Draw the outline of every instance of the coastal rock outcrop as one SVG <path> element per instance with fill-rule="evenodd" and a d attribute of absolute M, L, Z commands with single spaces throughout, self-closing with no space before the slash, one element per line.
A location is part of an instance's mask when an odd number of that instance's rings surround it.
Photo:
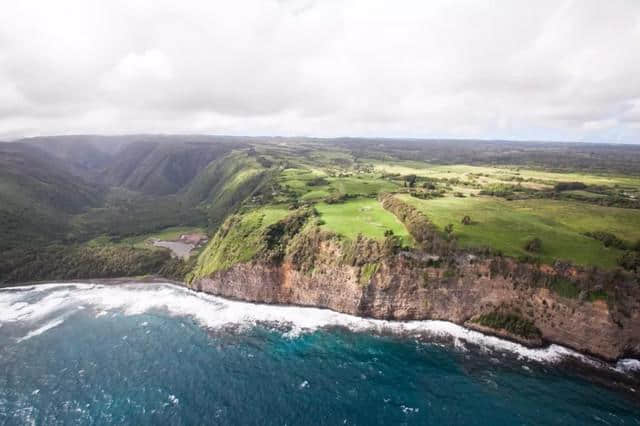
<path fill-rule="evenodd" d="M 257 261 L 239 264 L 192 281 L 190 285 L 193 289 L 220 296 L 254 302 L 314 306 L 365 317 L 400 320 L 439 319 L 486 330 L 486 326 L 474 325 L 474 319 L 493 312 L 510 312 L 539 330 L 540 339 L 520 338 L 504 330 L 496 329 L 496 334 L 518 340 L 525 344 L 556 343 L 609 360 L 640 355 L 640 306 L 636 289 L 631 289 L 623 309 L 602 299 L 586 300 L 581 297 L 571 298 L 562 296 L 544 286 L 531 284 L 547 272 L 540 267 L 520 264 L 504 258 L 497 267 L 493 259 L 477 259 L 467 254 L 452 267 L 428 259 L 419 261 L 401 254 L 380 258 L 375 264 L 363 259 L 349 263 L 344 263 L 344 247 L 334 239 L 318 238 L 312 247 L 313 261 L 312 266 L 302 267 L 295 255 L 290 253 L 278 264 Z"/>

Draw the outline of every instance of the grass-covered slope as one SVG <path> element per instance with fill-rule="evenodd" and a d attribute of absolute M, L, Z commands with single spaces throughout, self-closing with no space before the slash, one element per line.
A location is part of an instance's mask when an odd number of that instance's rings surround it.
<path fill-rule="evenodd" d="M 398 185 L 391 181 L 380 179 L 379 175 L 368 173 L 354 173 L 354 169 L 344 173 L 340 173 L 330 169 L 325 171 L 321 168 L 302 167 L 284 169 L 279 175 L 277 181 L 283 189 L 295 195 L 299 201 L 317 202 L 328 197 L 339 197 L 344 195 L 355 196 L 375 196 L 382 191 L 391 191 L 399 189 Z"/>
<path fill-rule="evenodd" d="M 193 272 L 188 278 L 190 280 L 208 276 L 217 271 L 228 268 L 237 263 L 247 262 L 253 259 L 264 241 L 263 233 L 267 227 L 286 217 L 290 212 L 283 206 L 270 206 L 254 209 L 245 213 L 241 213 L 230 216 L 220 228 L 204 250 L 199 256 Z"/>
<path fill-rule="evenodd" d="M 40 244 L 44 241 L 62 238 L 69 229 L 68 220 L 71 216 L 101 203 L 105 192 L 103 187 L 86 183 L 83 179 L 68 172 L 64 163 L 39 149 L 25 144 L 0 144 L 0 230 L 2 234 L 0 241 L 0 252 L 26 244 Z"/>
<path fill-rule="evenodd" d="M 109 164 L 98 178 L 106 184 L 113 186 L 120 186 L 147 194 L 156 195 L 165 195 L 175 193 L 190 183 L 194 177 L 212 161 L 230 151 L 231 147 L 226 144 L 219 144 L 188 142 L 181 142 L 170 143 L 151 140 L 137 142 L 124 146 L 122 150 L 115 154 Z"/>
<path fill-rule="evenodd" d="M 240 205 L 245 200 L 269 180 L 269 171 L 255 157 L 244 152 L 234 152 L 209 164 L 194 180 L 181 196 L 185 203 L 192 205 L 201 205 L 206 212 L 210 228 L 214 229 L 221 224 L 225 217 L 234 212 Z"/>
<path fill-rule="evenodd" d="M 0 241 L 5 271 L 13 265 L 29 271 L 29 261 L 39 262 L 38 252 L 47 253 L 49 246 L 97 249 L 90 244 L 125 247 L 121 241 L 134 242 L 126 248 L 147 249 L 136 242 L 169 227 L 202 227 L 212 236 L 225 224 L 199 259 L 194 274 L 202 276 L 255 256 L 266 228 L 299 208 L 317 212 L 312 223 L 346 241 L 355 241 L 358 235 L 380 241 L 391 233 L 402 239 L 402 244 L 426 251 L 436 249 L 409 235 L 413 224 L 402 223 L 396 211 L 383 206 L 376 196 L 387 192 L 415 207 L 432 223 L 430 236 L 446 245 L 441 254 L 459 247 L 491 247 L 509 256 L 534 258 L 549 264 L 558 259 L 610 269 L 620 265 L 629 270 L 640 270 L 640 252 L 633 247 L 640 238 L 640 171 L 631 160 L 640 156 L 640 150 L 621 147 L 589 147 L 608 156 L 601 158 L 585 156 L 573 161 L 570 152 L 584 152 L 583 147 L 549 145 L 512 147 L 513 164 L 488 144 L 488 158 L 473 145 L 440 142 L 390 141 L 289 139 L 161 136 L 138 135 L 109 138 L 87 136 L 46 138 L 0 145 L 0 229 L 4 238 Z M 552 151 L 562 158 L 562 162 L 540 163 Z M 480 158 L 498 159 L 499 167 Z M 453 224 L 453 232 L 443 233 L 446 225 Z M 528 158 L 536 168 L 525 166 Z"/>
<path fill-rule="evenodd" d="M 395 235 L 401 237 L 405 245 L 412 245 L 412 239 L 405 227 L 394 215 L 383 209 L 378 200 L 370 198 L 362 198 L 335 204 L 320 203 L 316 205 L 322 227 L 350 239 L 355 239 L 359 234 L 374 239 L 382 240 L 385 236 L 385 232 L 390 231 Z"/>
<path fill-rule="evenodd" d="M 599 230 L 607 230 L 626 240 L 634 241 L 640 238 L 640 215 L 637 210 L 606 207 L 565 201 L 539 200 L 506 201 L 496 197 L 447 197 L 428 200 L 422 200 L 403 194 L 402 199 L 421 210 L 428 218 L 442 230 L 448 224 L 454 224 L 454 232 L 460 245 L 471 247 L 490 247 L 500 250 L 506 255 L 517 257 L 526 255 L 538 257 L 545 262 L 550 263 L 557 259 L 570 260 L 582 265 L 594 265 L 606 268 L 614 267 L 623 252 L 613 247 L 605 247 L 600 241 L 587 237 L 584 233 Z M 540 252 L 528 252 L 524 246 L 533 238 L 539 238 L 542 243 Z M 471 219 L 471 224 L 466 225 L 461 224 L 462 219 L 468 215 Z"/>
<path fill-rule="evenodd" d="M 98 204 L 102 198 L 104 187 L 89 184 L 82 179 L 70 173 L 67 166 L 62 162 L 37 148 L 22 144 L 0 144 L 0 194 L 5 204 L 12 204 L 16 206 L 36 208 L 57 211 L 65 213 L 76 213 L 82 211 L 85 207 Z"/>

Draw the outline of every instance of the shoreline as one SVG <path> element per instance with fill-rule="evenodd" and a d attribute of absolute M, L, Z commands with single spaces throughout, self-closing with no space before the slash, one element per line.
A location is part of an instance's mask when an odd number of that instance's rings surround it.
<path fill-rule="evenodd" d="M 0 291 L 8 289 L 16 289 L 49 284 L 95 284 L 112 286 L 128 284 L 165 284 L 174 285 L 193 293 L 200 295 L 206 295 L 226 300 L 256 305 L 261 305 L 285 307 L 309 308 L 323 310 L 367 320 L 382 321 L 401 324 L 406 324 L 418 321 L 440 321 L 456 325 L 466 330 L 497 338 L 512 343 L 516 344 L 528 349 L 546 349 L 554 345 L 573 352 L 578 355 L 601 363 L 611 367 L 623 360 L 636 360 L 640 363 L 640 359 L 621 356 L 614 360 L 608 360 L 593 354 L 576 350 L 562 344 L 543 340 L 539 342 L 532 342 L 509 333 L 474 324 L 465 323 L 459 324 L 452 321 L 428 318 L 407 320 L 386 319 L 357 315 L 336 311 L 329 308 L 299 304 L 287 304 L 260 302 L 256 302 L 238 298 L 217 295 L 190 288 L 185 282 L 154 275 L 132 277 L 97 278 L 81 279 L 35 281 L 20 283 L 13 283 L 0 286 Z"/>
<path fill-rule="evenodd" d="M 302 305 L 266 303 L 255 302 L 215 295 L 190 288 L 183 282 L 168 279 L 158 276 L 146 276 L 142 277 L 127 277 L 65 280 L 55 280 L 21 283 L 0 287 L 0 291 L 27 289 L 41 285 L 88 284 L 109 286 L 145 284 L 158 284 L 178 287 L 198 297 L 211 297 L 237 303 L 243 303 L 259 306 L 265 306 L 315 309 L 364 320 L 382 323 L 382 327 L 377 331 L 386 334 L 384 324 L 401 325 L 404 330 L 390 331 L 397 336 L 419 334 L 426 336 L 431 333 L 433 337 L 445 339 L 456 348 L 459 339 L 471 344 L 513 354 L 518 359 L 523 358 L 541 364 L 549 363 L 558 368 L 569 368 L 577 377 L 622 393 L 635 402 L 640 404 L 640 369 L 623 369 L 624 363 L 640 363 L 639 359 L 622 357 L 612 362 L 595 356 L 578 351 L 557 343 L 543 342 L 543 346 L 531 347 L 517 340 L 488 331 L 476 330 L 472 327 L 444 320 L 432 319 L 408 320 L 386 320 L 343 313 L 326 308 Z M 528 351 L 550 351 L 557 350 L 559 358 L 555 359 L 527 355 L 522 353 Z M 443 323 L 445 326 L 443 331 L 421 330 L 419 326 L 421 322 Z M 368 330 L 375 332 L 375 327 Z"/>
<path fill-rule="evenodd" d="M 9 288 L 17 288 L 29 286 L 34 286 L 46 284 L 76 284 L 80 283 L 89 284 L 93 284 L 116 285 L 130 283 L 133 281 L 141 283 L 158 283 L 156 284 L 168 283 L 181 286 L 187 288 L 184 282 L 171 279 L 155 275 L 146 275 L 144 276 L 119 277 L 107 278 L 92 278 L 78 279 L 30 281 L 18 283 L 13 283 L 0 285 L 0 291 Z"/>

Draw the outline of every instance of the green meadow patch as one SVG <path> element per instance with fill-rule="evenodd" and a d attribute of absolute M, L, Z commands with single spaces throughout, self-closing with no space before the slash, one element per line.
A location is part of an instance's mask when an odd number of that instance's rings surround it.
<path fill-rule="evenodd" d="M 380 204 L 376 199 L 366 198 L 361 198 L 342 203 L 334 204 L 318 203 L 316 207 L 321 219 L 324 221 L 323 228 L 327 229 L 351 239 L 355 239 L 359 234 L 372 238 L 380 240 L 385 239 L 384 232 L 390 230 L 396 235 L 402 238 L 405 244 L 412 244 L 412 239 L 404 226 L 398 221 L 394 215 L 384 210 Z"/>
<path fill-rule="evenodd" d="M 398 185 L 392 182 L 370 175 L 363 174 L 346 177 L 338 177 L 329 179 L 331 186 L 336 191 L 342 194 L 370 196 L 374 196 L 381 192 L 392 191 L 398 189 Z"/>
<path fill-rule="evenodd" d="M 391 191 L 398 188 L 397 184 L 380 178 L 376 175 L 361 173 L 348 174 L 341 176 L 330 176 L 321 170 L 308 168 L 289 168 L 281 172 L 278 181 L 282 186 L 291 191 L 295 192 L 300 199 L 306 201 L 319 201 L 333 194 L 342 194 L 356 196 L 374 196 L 383 191 Z"/>
<path fill-rule="evenodd" d="M 497 167 L 460 164 L 446 165 L 439 165 L 414 161 L 388 161 L 384 162 L 372 160 L 375 170 L 384 173 L 397 173 L 403 175 L 413 174 L 424 177 L 443 178 L 463 178 L 470 175 L 480 176 L 494 180 L 530 179 L 549 182 L 580 182 L 590 185 L 597 185 L 612 186 L 616 185 L 640 188 L 640 178 L 636 176 L 627 176 L 616 174 L 593 174 L 574 172 L 564 173 L 540 170 L 535 170 L 512 166 L 503 166 Z"/>
<path fill-rule="evenodd" d="M 450 197 L 428 200 L 422 200 L 402 194 L 401 198 L 420 209 L 435 225 L 442 229 L 449 223 L 454 224 L 454 232 L 461 246 L 472 247 L 488 246 L 502 251 L 506 255 L 517 257 L 531 255 L 525 249 L 526 243 L 536 237 L 542 241 L 542 249 L 534 254 L 544 262 L 551 263 L 557 259 L 566 259 L 582 265 L 594 265 L 606 268 L 614 267 L 622 251 L 612 247 L 607 248 L 600 242 L 582 234 L 603 229 L 629 241 L 640 239 L 640 210 L 607 207 L 568 201 L 546 200 L 531 200 L 509 201 L 494 197 L 470 197 L 464 198 Z M 471 216 L 472 225 L 459 224 L 465 215 Z"/>

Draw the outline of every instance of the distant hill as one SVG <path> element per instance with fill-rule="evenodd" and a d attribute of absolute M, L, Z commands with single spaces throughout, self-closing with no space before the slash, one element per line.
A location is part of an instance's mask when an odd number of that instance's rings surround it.
<path fill-rule="evenodd" d="M 68 216 L 80 213 L 88 208 L 100 205 L 107 189 L 100 185 L 88 183 L 82 178 L 70 173 L 70 168 L 64 162 L 35 146 L 22 143 L 12 143 L 10 144 L 0 144 L 0 228 L 3 232 L 0 248 L 11 247 L 23 239 L 37 240 L 59 237 L 66 231 Z"/>
<path fill-rule="evenodd" d="M 237 138 L 199 136 L 165 136 L 143 135 L 111 136 L 88 136 L 80 135 L 30 138 L 14 142 L 0 144 L 0 228 L 3 234 L 0 247 L 5 250 L 53 241 L 82 241 L 102 233 L 124 234 L 128 235 L 176 225 L 206 224 L 206 208 L 198 207 L 203 203 L 216 208 L 209 209 L 211 215 L 222 217 L 252 191 L 255 180 L 246 185 L 239 173 L 261 166 L 231 159 L 227 163 L 223 159 L 233 150 L 241 150 L 249 146 Z M 230 188 L 227 180 L 233 180 Z"/>
<path fill-rule="evenodd" d="M 68 171 L 89 181 L 109 186 L 119 186 L 150 195 L 165 195 L 178 192 L 212 161 L 232 150 L 248 146 L 238 138 L 210 136 L 127 135 L 123 136 L 74 135 L 70 136 L 38 137 L 23 139 L 13 143 L 36 147 L 63 162 Z"/>
<path fill-rule="evenodd" d="M 154 195 L 165 195 L 177 192 L 190 182 L 203 169 L 212 161 L 230 151 L 232 146 L 225 144 L 214 144 L 197 142 L 171 143 L 165 143 L 154 141 L 139 141 L 127 145 L 115 154 L 97 178 L 99 182 L 112 186 L 121 186 L 128 189 Z"/>
<path fill-rule="evenodd" d="M 8 203 L 56 210 L 66 213 L 78 213 L 88 206 L 98 205 L 102 198 L 105 188 L 99 185 L 91 184 L 69 172 L 70 168 L 62 161 L 52 156 L 39 148 L 25 144 L 0 144 L 0 183 L 3 200 Z"/>

